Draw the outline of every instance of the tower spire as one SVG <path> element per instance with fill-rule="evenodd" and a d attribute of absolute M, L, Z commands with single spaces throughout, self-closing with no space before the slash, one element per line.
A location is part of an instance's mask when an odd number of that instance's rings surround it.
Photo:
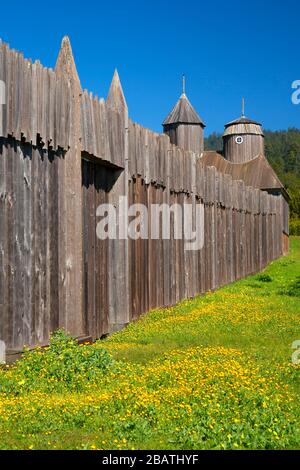
<path fill-rule="evenodd" d="M 185 76 L 183 73 L 182 78 L 182 95 L 185 95 Z"/>
<path fill-rule="evenodd" d="M 245 100 L 243 96 L 242 101 L 242 117 L 245 117 Z"/>

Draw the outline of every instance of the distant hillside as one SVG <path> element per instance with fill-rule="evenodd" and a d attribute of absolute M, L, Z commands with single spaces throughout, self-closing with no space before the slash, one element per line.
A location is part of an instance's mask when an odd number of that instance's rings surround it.
<path fill-rule="evenodd" d="M 264 130 L 265 136 L 265 152 L 268 160 L 287 189 L 291 198 L 290 209 L 291 221 L 290 223 L 291 233 L 300 235 L 300 129 L 290 128 L 285 131 L 272 131 Z M 205 149 L 218 151 L 222 150 L 222 135 L 217 133 L 213 133 L 205 139 Z"/>

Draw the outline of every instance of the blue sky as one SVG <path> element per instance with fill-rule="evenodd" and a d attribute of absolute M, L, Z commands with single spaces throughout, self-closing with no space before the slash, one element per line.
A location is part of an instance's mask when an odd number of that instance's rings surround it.
<path fill-rule="evenodd" d="M 177 1 L 96 1 L 92 0 L 76 1 L 11 1 L 1 3 L 1 20 L 0 37 L 12 47 L 24 52 L 26 58 L 39 59 L 46 67 L 54 67 L 62 38 L 66 33 L 70 37 L 82 87 L 106 98 L 114 68 L 118 69 L 129 109 L 130 117 L 141 124 L 154 130 L 161 131 L 161 123 L 180 95 L 182 74 L 186 74 L 186 93 L 207 125 L 206 136 L 213 131 L 222 131 L 224 124 L 240 115 L 241 97 L 246 96 L 246 115 L 260 121 L 268 129 L 284 129 L 291 126 L 300 127 L 300 107 L 291 103 L 291 83 L 300 78 L 300 43 L 299 39 L 300 9 L 300 0 L 205 1 L 187 0 Z"/>

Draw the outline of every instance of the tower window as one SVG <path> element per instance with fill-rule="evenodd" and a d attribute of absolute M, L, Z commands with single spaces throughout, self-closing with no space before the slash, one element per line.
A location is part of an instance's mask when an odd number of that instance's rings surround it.
<path fill-rule="evenodd" d="M 239 145 L 243 143 L 243 141 L 244 141 L 242 136 L 237 136 L 235 140 L 236 143 L 239 144 Z"/>

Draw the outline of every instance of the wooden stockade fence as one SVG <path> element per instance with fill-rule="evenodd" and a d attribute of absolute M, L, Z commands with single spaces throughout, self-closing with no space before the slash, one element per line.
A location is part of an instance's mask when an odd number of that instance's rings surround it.
<path fill-rule="evenodd" d="M 171 145 L 168 136 L 157 134 L 131 121 L 117 73 L 115 73 L 107 100 L 99 99 L 81 89 L 69 42 L 65 37 L 55 70 L 45 68 L 38 62 L 33 63 L 4 44 L 0 44 L 0 78 L 6 85 L 6 104 L 0 107 L 2 125 L 0 139 L 0 336 L 11 350 L 47 342 L 51 331 L 63 326 L 75 336 L 88 335 L 96 338 L 115 330 L 155 307 L 172 305 L 182 299 L 195 296 L 260 270 L 282 254 L 283 199 L 251 187 L 202 163 L 200 156 Z M 197 251 L 184 250 L 184 240 L 171 239 L 99 240 L 96 235 L 96 208 L 102 203 L 118 203 L 119 196 L 128 196 L 128 204 L 180 204 L 184 211 L 185 204 L 204 204 L 204 248 Z M 175 221 L 171 220 L 172 235 Z"/>

